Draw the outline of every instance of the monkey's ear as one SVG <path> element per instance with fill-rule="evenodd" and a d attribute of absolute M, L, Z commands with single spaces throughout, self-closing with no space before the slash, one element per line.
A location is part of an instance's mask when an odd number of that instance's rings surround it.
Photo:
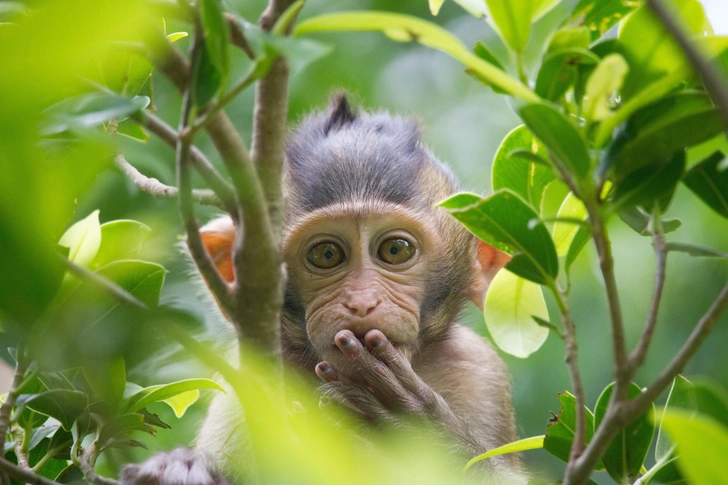
<path fill-rule="evenodd" d="M 470 298 L 480 310 L 483 310 L 485 297 L 488 287 L 498 271 L 502 269 L 511 259 L 509 255 L 478 239 L 476 250 L 476 257 L 474 275 L 474 279 L 471 287 Z"/>
<path fill-rule="evenodd" d="M 213 263 L 224 280 L 231 283 L 235 278 L 232 257 L 232 253 L 236 230 L 230 217 L 221 217 L 210 222 L 200 229 L 200 235 L 204 246 L 210 256 Z"/>
<path fill-rule="evenodd" d="M 328 135 L 331 130 L 338 130 L 354 121 L 356 119 L 356 115 L 352 110 L 345 94 L 340 94 L 332 97 L 331 107 L 329 111 L 328 117 L 325 122 L 323 130 L 325 135 Z"/>

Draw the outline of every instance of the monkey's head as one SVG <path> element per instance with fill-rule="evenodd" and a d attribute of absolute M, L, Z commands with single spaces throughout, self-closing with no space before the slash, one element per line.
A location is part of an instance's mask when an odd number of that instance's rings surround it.
<path fill-rule="evenodd" d="M 482 308 L 485 291 L 494 274 L 509 260 L 508 256 L 477 240 L 436 204 L 458 190 L 453 174 L 422 145 L 417 124 L 411 119 L 393 116 L 385 112 L 354 114 L 344 96 L 337 96 L 328 111 L 308 116 L 289 138 L 284 175 L 286 206 L 282 248 L 288 276 L 282 319 L 285 354 L 308 367 L 323 359 L 342 366 L 342 355 L 334 343 L 336 333 L 347 328 L 361 339 L 369 330 L 378 329 L 410 359 L 420 348 L 447 337 L 449 327 L 468 298 Z M 224 279 L 234 279 L 231 252 L 235 231 L 229 218 L 215 220 L 202 229 L 203 241 Z"/>
<path fill-rule="evenodd" d="M 328 111 L 307 117 L 291 136 L 288 142 L 284 181 L 286 200 L 286 215 L 283 233 L 283 252 L 288 272 L 288 279 L 283 318 L 285 343 L 288 349 L 304 356 L 313 352 L 316 360 L 323 359 L 342 366 L 341 354 L 334 342 L 334 334 L 346 328 L 361 339 L 369 330 L 378 329 L 409 358 L 424 345 L 446 338 L 450 325 L 468 297 L 481 307 L 486 288 L 495 273 L 507 260 L 507 256 L 484 244 L 476 242 L 475 238 L 436 204 L 458 190 L 454 177 L 421 143 L 418 127 L 413 120 L 384 113 L 353 113 L 345 96 L 337 96 Z"/>

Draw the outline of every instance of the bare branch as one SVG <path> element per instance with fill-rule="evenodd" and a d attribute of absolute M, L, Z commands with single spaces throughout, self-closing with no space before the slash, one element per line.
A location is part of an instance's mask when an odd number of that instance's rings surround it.
<path fill-rule="evenodd" d="M 86 479 L 95 485 L 118 485 L 118 481 L 98 475 L 94 469 L 97 453 L 97 443 L 93 442 L 80 456 L 78 461 L 79 463 L 79 467 Z"/>
<path fill-rule="evenodd" d="M 17 361 L 10 390 L 8 392 L 3 403 L 0 407 L 0 441 L 4 444 L 10 423 L 10 416 L 20 391 L 28 369 L 28 364 L 24 355 L 25 351 L 22 345 L 19 345 L 17 351 Z"/>
<path fill-rule="evenodd" d="M 679 45 L 694 68 L 698 73 L 711 97 L 718 107 L 718 113 L 722 120 L 724 131 L 728 136 L 728 80 L 723 72 L 707 59 L 700 51 L 696 43 L 690 39 L 682 26 L 674 15 L 670 13 L 664 2 L 660 0 L 647 0 L 647 5 Z"/>
<path fill-rule="evenodd" d="M 17 479 L 23 483 L 34 485 L 60 485 L 62 484 L 46 478 L 31 471 L 23 470 L 0 455 L 0 471 L 1 471 Z"/>
<path fill-rule="evenodd" d="M 114 160 L 115 164 L 140 190 L 151 195 L 156 198 L 161 199 L 177 198 L 179 190 L 176 187 L 165 185 L 155 178 L 146 177 L 127 161 L 122 154 L 118 154 Z M 211 205 L 224 209 L 224 205 L 211 189 L 194 189 L 192 192 L 193 199 L 200 204 Z"/>
<path fill-rule="evenodd" d="M 648 351 L 657 322 L 658 313 L 660 305 L 665 282 L 665 278 L 667 254 L 666 244 L 662 228 L 659 210 L 653 216 L 653 244 L 656 256 L 656 269 L 653 295 L 647 318 L 641 335 L 637 345 L 631 354 L 629 360 L 632 375 L 642 365 Z"/>

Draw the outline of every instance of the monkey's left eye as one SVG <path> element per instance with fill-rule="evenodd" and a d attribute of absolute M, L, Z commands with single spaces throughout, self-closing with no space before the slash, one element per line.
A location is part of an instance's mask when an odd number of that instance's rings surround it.
<path fill-rule="evenodd" d="M 339 265 L 344 261 L 344 252 L 338 244 L 331 242 L 321 242 L 312 247 L 307 254 L 307 260 L 314 266 L 321 269 L 329 269 Z"/>
<path fill-rule="evenodd" d="M 416 251 L 414 246 L 408 241 L 402 238 L 392 238 L 384 241 L 380 246 L 378 251 L 378 255 L 381 260 L 387 263 L 395 265 L 403 264 L 412 258 Z"/>

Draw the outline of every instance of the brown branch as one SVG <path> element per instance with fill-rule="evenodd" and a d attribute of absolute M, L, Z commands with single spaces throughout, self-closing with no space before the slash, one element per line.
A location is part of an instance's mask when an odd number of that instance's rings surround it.
<path fill-rule="evenodd" d="M 122 172 L 128 178 L 142 191 L 156 198 L 161 199 L 177 198 L 179 191 L 177 187 L 165 185 L 155 178 L 146 177 L 127 161 L 122 154 L 118 154 L 114 160 L 115 164 Z M 211 189 L 194 189 L 192 192 L 193 199 L 198 203 L 206 205 L 212 205 L 224 209 L 224 205 Z"/>
<path fill-rule="evenodd" d="M 707 90 L 718 107 L 718 113 L 721 118 L 724 127 L 724 131 L 728 136 L 728 77 L 717 67 L 715 63 L 711 63 L 699 49 L 696 43 L 689 38 L 684 28 L 661 0 L 647 0 L 646 4 L 678 44 L 695 70 L 700 76 Z"/>
<path fill-rule="evenodd" d="M 256 58 L 256 54 L 252 49 L 246 38 L 238 20 L 233 14 L 225 13 L 224 15 L 229 27 L 231 36 L 231 43 L 239 48 L 247 55 L 249 59 L 253 60 Z"/>
<path fill-rule="evenodd" d="M 657 322 L 658 313 L 664 288 L 666 267 L 667 252 L 664 234 L 661 225 L 660 214 L 658 210 L 653 216 L 653 244 L 656 256 L 656 269 L 653 295 L 647 318 L 641 335 L 637 345 L 629 357 L 629 365 L 631 369 L 631 376 L 642 365 L 648 351 Z"/>
<path fill-rule="evenodd" d="M 97 452 L 97 443 L 93 442 L 79 457 L 79 467 L 86 479 L 95 485 L 118 485 L 118 481 L 98 475 L 94 468 Z"/>
<path fill-rule="evenodd" d="M 23 483 L 34 485 L 60 485 L 62 484 L 46 478 L 31 471 L 23 470 L 0 455 L 0 471 L 1 471 L 15 478 Z"/>
<path fill-rule="evenodd" d="M 6 437 L 10 422 L 10 416 L 19 394 L 28 369 L 28 364 L 24 355 L 25 351 L 23 345 L 18 345 L 16 356 L 17 361 L 10 389 L 6 395 L 5 400 L 0 408 L 0 441 L 3 445 L 6 441 Z"/>

